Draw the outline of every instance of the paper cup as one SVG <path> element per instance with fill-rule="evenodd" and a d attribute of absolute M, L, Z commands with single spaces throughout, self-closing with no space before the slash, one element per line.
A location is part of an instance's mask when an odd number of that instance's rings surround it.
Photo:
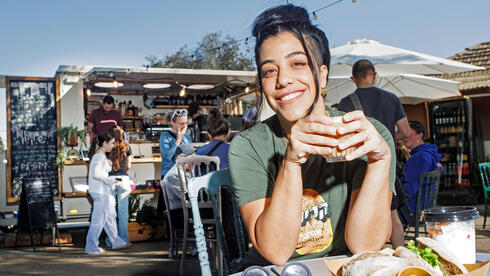
<path fill-rule="evenodd" d="M 325 156 L 326 161 L 330 163 L 333 162 L 338 162 L 345 161 L 345 157 L 348 153 L 353 152 L 356 148 L 355 146 L 342 150 L 341 150 L 337 147 L 335 147 L 330 155 Z M 340 145 L 340 143 L 345 141 L 354 135 L 354 133 L 351 133 L 343 135 L 338 135 L 332 138 L 338 139 L 339 143 Z M 343 126 L 344 124 L 341 116 L 336 116 L 338 117 L 331 117 L 334 121 L 333 125 L 337 127 Z"/>

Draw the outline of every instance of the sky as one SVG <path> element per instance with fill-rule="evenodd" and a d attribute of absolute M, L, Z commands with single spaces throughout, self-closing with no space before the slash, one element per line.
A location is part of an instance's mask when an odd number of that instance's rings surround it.
<path fill-rule="evenodd" d="M 152 54 L 158 57 L 173 53 L 185 44 L 192 49 L 206 34 L 218 31 L 238 39 L 249 36 L 254 18 L 264 9 L 287 2 L 276 0 L 243 0 L 194 1 L 146 0 L 142 1 L 86 0 L 82 1 L 68 0 L 24 1 L 1 1 L 2 16 L 0 22 L 2 33 L 0 37 L 0 75 L 53 77 L 59 65 L 140 66 L 145 63 L 145 56 Z M 344 0 L 316 13 L 319 19 L 315 22 L 325 31 L 332 47 L 343 45 L 348 41 L 360 38 L 373 39 L 385 44 L 446 58 L 477 43 L 490 40 L 490 23 L 488 16 L 490 0 L 430 0 L 395 1 L 391 0 Z M 336 1 L 305 0 L 288 2 L 303 6 L 311 12 Z"/>
<path fill-rule="evenodd" d="M 152 54 L 158 57 L 173 53 L 186 44 L 191 50 L 206 34 L 220 31 L 224 36 L 229 35 L 238 40 L 248 37 L 255 17 L 269 7 L 287 3 L 279 0 L 220 0 L 214 1 L 182 0 L 178 1 L 152 0 L 135 1 L 131 0 L 86 0 L 82 1 L 68 0 L 23 0 L 17 1 L 2 1 L 0 5 L 2 12 L 0 19 L 0 75 L 53 77 L 59 65 L 141 66 L 145 63 L 145 57 Z M 379 0 L 344 0 L 316 13 L 318 18 L 315 22 L 327 35 L 331 48 L 342 45 L 351 40 L 365 38 L 379 41 L 384 44 L 447 58 L 473 45 L 490 40 L 490 21 L 488 17 L 490 0 L 413 0 L 409 1 Z M 306 0 L 288 2 L 302 6 L 312 12 L 337 1 Z M 0 135 L 5 132 L 5 90 L 0 88 Z"/>

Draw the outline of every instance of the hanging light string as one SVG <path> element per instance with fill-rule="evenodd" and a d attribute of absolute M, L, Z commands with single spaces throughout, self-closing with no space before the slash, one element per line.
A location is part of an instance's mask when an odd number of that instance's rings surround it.
<path fill-rule="evenodd" d="M 338 0 L 334 2 L 326 5 L 318 9 L 313 11 L 312 13 L 314 21 L 318 19 L 317 15 L 317 11 L 318 12 L 327 8 L 343 1 L 344 0 Z M 352 1 L 355 2 L 355 0 Z"/>
<path fill-rule="evenodd" d="M 208 49 L 205 50 L 209 52 L 218 50 L 219 51 L 226 46 L 231 45 L 237 44 L 243 41 L 245 45 L 248 45 L 248 43 L 252 38 L 253 40 L 253 36 L 249 36 L 242 39 L 224 43 L 220 46 Z M 327 8 L 337 4 L 343 1 L 344 0 L 338 0 L 336 1 L 328 4 L 311 12 L 312 15 L 314 20 L 318 20 L 318 18 L 317 13 Z M 192 54 L 188 56 L 192 59 L 194 59 L 195 55 L 196 54 Z M 357 0 L 352 0 L 353 3 L 357 2 Z"/>

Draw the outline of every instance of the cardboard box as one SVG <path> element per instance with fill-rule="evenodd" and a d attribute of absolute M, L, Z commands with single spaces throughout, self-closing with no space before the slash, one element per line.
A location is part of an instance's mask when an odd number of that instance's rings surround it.
<path fill-rule="evenodd" d="M 33 236 L 34 246 L 47 245 L 52 245 L 52 237 L 51 232 L 46 232 L 42 234 L 36 231 Z M 25 246 L 31 246 L 31 238 L 30 234 L 24 233 L 20 233 L 17 244 L 18 247 Z M 16 237 L 15 233 L 5 235 L 4 244 L 5 247 L 15 247 L 15 241 Z M 60 232 L 60 244 L 72 244 L 72 237 L 70 233 Z M 58 244 L 58 240 L 56 237 L 55 242 L 56 247 Z"/>
<path fill-rule="evenodd" d="M 129 239 L 131 242 L 138 241 L 155 240 L 165 238 L 167 237 L 165 228 L 162 224 L 156 228 L 152 228 L 150 225 L 146 224 L 139 224 L 136 222 L 129 222 L 128 227 L 128 231 Z"/>
<path fill-rule="evenodd" d="M 490 266 L 490 262 L 486 262 L 473 264 L 464 264 L 464 266 L 468 269 L 469 273 L 464 274 L 460 274 L 458 275 L 476 276 L 486 276 L 488 270 Z M 342 266 L 348 258 L 341 258 L 337 259 L 330 259 L 324 260 L 325 265 L 326 265 L 331 272 L 338 276 L 342 276 Z"/>

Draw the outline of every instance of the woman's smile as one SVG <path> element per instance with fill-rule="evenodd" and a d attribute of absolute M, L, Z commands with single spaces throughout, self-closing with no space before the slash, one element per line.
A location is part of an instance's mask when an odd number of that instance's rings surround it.
<path fill-rule="evenodd" d="M 278 100 L 280 104 L 289 104 L 297 100 L 304 92 L 304 90 L 299 90 L 301 91 L 296 91 L 284 93 L 279 97 L 276 99 Z"/>

